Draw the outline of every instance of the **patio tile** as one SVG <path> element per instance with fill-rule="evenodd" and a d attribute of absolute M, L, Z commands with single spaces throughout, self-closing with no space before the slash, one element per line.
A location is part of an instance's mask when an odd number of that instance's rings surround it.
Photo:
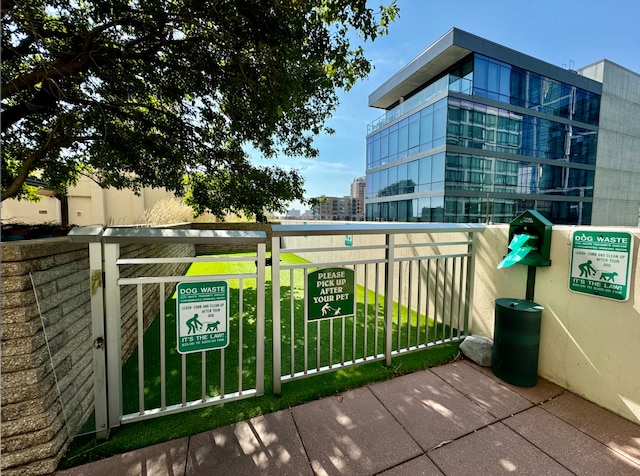
<path fill-rule="evenodd" d="M 511 430 L 501 423 L 497 423 L 429 452 L 429 456 L 445 474 L 458 476 L 471 475 L 475 476 L 480 475 L 520 474 L 541 475 L 549 476 L 554 475 L 572 475 L 569 471 L 516 433 Z"/>
<path fill-rule="evenodd" d="M 367 387 L 347 392 L 341 395 L 324 399 L 294 407 L 291 411 L 314 471 L 318 475 L 346 474 L 351 475 L 370 475 L 395 466 L 422 453 L 419 447 Z"/>
<path fill-rule="evenodd" d="M 550 382 L 544 378 L 538 377 L 535 387 L 521 387 L 505 382 L 494 374 L 491 368 L 478 365 L 469 360 L 462 360 L 465 364 L 477 370 L 525 398 L 536 405 L 562 394 L 566 390 L 561 387 Z"/>
<path fill-rule="evenodd" d="M 313 474 L 293 420 L 288 410 L 278 412 L 258 417 L 197 435 L 191 437 L 187 469 L 187 475 L 210 474 L 225 467 L 229 474 Z"/>
<path fill-rule="evenodd" d="M 433 373 L 427 371 L 414 373 L 369 386 L 372 391 L 425 451 L 442 443 L 459 437 L 495 421 L 495 418 Z"/>
<path fill-rule="evenodd" d="M 66 470 L 55 472 L 59 476 L 138 476 L 142 474 L 170 474 L 175 476 L 184 475 L 189 438 L 187 437 L 143 448 Z"/>
<path fill-rule="evenodd" d="M 579 430 L 539 407 L 535 407 L 505 420 L 502 422 L 573 472 L 579 475 L 607 474 L 624 475 L 640 475 L 640 466 Z"/>
<path fill-rule="evenodd" d="M 443 474 L 429 458 L 426 454 L 406 462 L 379 474 L 379 476 L 404 476 L 408 475 L 415 476 L 443 476 Z"/>
<path fill-rule="evenodd" d="M 499 419 L 509 416 L 532 406 L 531 402 L 483 373 L 462 362 L 454 362 L 449 364 L 433 368 L 432 372 L 440 377 L 459 391 L 473 400 L 492 415 Z"/>
<path fill-rule="evenodd" d="M 640 425 L 635 424 L 605 409 L 583 399 L 574 394 L 567 392 L 559 397 L 544 404 L 543 408 L 570 424 L 593 437 L 610 448 L 624 455 L 640 466 Z"/>

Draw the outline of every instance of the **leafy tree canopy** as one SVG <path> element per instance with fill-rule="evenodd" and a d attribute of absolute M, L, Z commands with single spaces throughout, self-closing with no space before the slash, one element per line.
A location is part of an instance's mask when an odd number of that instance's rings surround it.
<path fill-rule="evenodd" d="M 337 105 L 336 88 L 347 89 L 370 72 L 371 65 L 360 48 L 350 44 L 354 34 L 367 41 L 387 32 L 387 27 L 397 14 L 395 2 L 376 11 L 367 7 L 366 0 L 2 0 L 2 199 L 28 197 L 29 188 L 24 181 L 36 173 L 54 189 L 62 191 L 76 182 L 80 174 L 88 174 L 103 187 L 128 188 L 163 187 L 187 197 L 198 213 L 208 210 L 221 217 L 227 212 L 243 212 L 260 217 L 263 211 L 281 211 L 291 199 L 304 201 L 304 183 L 298 171 L 252 165 L 242 146 L 250 145 L 267 159 L 283 155 L 312 157 L 318 154 L 311 144 L 315 134 L 332 132 L 324 124 Z"/>

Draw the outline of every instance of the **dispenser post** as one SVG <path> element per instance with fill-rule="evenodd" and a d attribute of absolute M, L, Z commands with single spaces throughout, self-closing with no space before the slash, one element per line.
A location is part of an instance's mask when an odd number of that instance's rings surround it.
<path fill-rule="evenodd" d="M 528 266 L 527 278 L 526 291 L 526 300 L 533 302 L 534 298 L 535 289 L 536 269 L 538 269 L 534 266 Z"/>

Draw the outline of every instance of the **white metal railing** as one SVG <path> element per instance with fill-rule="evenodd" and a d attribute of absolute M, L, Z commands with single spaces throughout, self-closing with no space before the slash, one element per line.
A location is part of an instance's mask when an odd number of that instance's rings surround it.
<path fill-rule="evenodd" d="M 71 235 L 78 241 L 89 241 L 92 294 L 92 328 L 94 344 L 94 382 L 96 430 L 99 437 L 107 437 L 109 429 L 125 423 L 264 394 L 265 348 L 266 237 L 264 232 L 94 227 L 90 230 L 76 228 Z M 481 224 L 394 224 L 361 222 L 348 224 L 273 225 L 272 260 L 273 391 L 280 394 L 282 382 L 376 360 L 390 364 L 393 356 L 463 339 L 469 328 L 469 309 L 472 297 L 476 235 L 485 229 Z M 227 348 L 177 355 L 176 306 L 165 307 L 178 283 L 185 284 L 208 281 L 233 281 L 233 335 Z M 328 268 L 352 271 L 353 298 L 338 317 L 309 316 L 309 276 Z M 240 256 L 144 256 L 122 256 L 122 245 L 142 245 L 146 247 L 181 243 L 250 244 L 256 251 Z M 181 272 L 157 273 L 157 266 L 224 262 L 234 261 L 241 270 L 230 274 L 208 273 L 185 277 Z M 134 355 L 123 368 L 123 334 L 135 333 Z M 284 252 L 297 255 L 297 261 L 280 263 Z M 150 306 L 155 317 L 152 328 L 147 320 Z M 124 387 L 123 371 L 132 384 Z M 198 380 L 199 389 L 186 381 Z"/>
<path fill-rule="evenodd" d="M 264 349 L 266 236 L 264 232 L 238 231 L 131 228 L 101 228 L 90 229 L 75 229 L 71 236 L 77 241 L 90 241 L 90 258 L 92 278 L 92 306 L 93 338 L 95 343 L 94 362 L 94 382 L 96 427 L 97 437 L 107 437 L 109 429 L 121 424 L 264 394 Z M 165 308 L 165 304 L 178 283 L 204 282 L 208 280 L 234 282 L 232 303 L 229 307 L 232 337 L 226 348 L 204 350 L 177 356 L 175 342 L 180 332 L 174 322 L 178 309 Z M 202 256 L 177 256 L 125 258 L 121 256 L 121 245 L 182 244 L 248 244 L 255 247 L 255 252 L 235 257 Z M 122 295 L 135 296 L 127 299 L 135 302 L 135 323 L 137 360 L 127 364 L 129 372 L 136 372 L 134 388 L 123 388 L 122 342 L 124 329 Z M 191 263 L 215 263 L 220 261 L 247 262 L 252 271 L 229 274 L 201 274 L 196 276 L 148 274 L 160 264 L 183 264 L 185 270 Z M 150 327 L 144 318 L 149 306 L 156 309 L 156 341 L 151 343 L 159 352 L 150 354 L 148 336 Z M 196 392 L 186 381 L 200 378 L 200 389 Z M 244 298 L 250 292 L 255 292 L 255 299 Z M 121 276 L 121 269 L 127 269 L 127 276 Z M 150 303 L 148 296 L 157 296 Z M 96 292 L 104 286 L 104 293 Z"/>
<path fill-rule="evenodd" d="M 469 327 L 469 309 L 473 287 L 474 243 L 476 234 L 484 230 L 482 224 L 401 224 L 355 223 L 342 225 L 277 225 L 272 227 L 273 383 L 275 393 L 280 393 L 282 382 L 376 360 L 383 360 L 389 366 L 393 356 L 439 344 L 463 339 Z M 309 273 L 328 268 L 342 268 L 352 270 L 356 286 L 353 313 L 337 317 L 309 318 Z M 306 258 L 310 262 L 299 264 L 281 264 L 281 254 L 287 252 Z"/>

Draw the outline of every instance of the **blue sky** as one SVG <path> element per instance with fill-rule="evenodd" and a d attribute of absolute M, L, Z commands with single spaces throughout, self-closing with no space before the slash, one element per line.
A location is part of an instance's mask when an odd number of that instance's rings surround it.
<path fill-rule="evenodd" d="M 306 179 L 305 185 L 308 197 L 348 195 L 352 179 L 365 174 L 365 144 L 367 124 L 382 114 L 381 110 L 368 107 L 368 96 L 385 81 L 451 28 L 456 27 L 558 66 L 580 68 L 605 58 L 640 73 L 640 3 L 636 0 L 537 0 L 533 2 L 522 0 L 457 0 L 453 1 L 397 0 L 401 15 L 390 27 L 389 35 L 364 45 L 366 56 L 373 61 L 374 69 L 367 79 L 359 83 L 346 93 L 340 92 L 341 104 L 328 124 L 337 131 L 331 136 L 318 136 L 314 142 L 320 153 L 316 159 L 277 159 L 280 166 L 299 168 Z M 372 7 L 386 2 L 382 0 L 369 1 Z M 295 202 L 290 208 L 303 208 Z"/>

